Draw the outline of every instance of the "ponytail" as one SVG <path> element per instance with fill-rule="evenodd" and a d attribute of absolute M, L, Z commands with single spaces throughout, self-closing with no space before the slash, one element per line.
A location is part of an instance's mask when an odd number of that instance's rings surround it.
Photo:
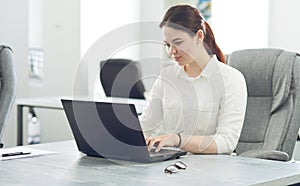
<path fill-rule="evenodd" d="M 215 38 L 211 28 L 207 22 L 205 20 L 204 23 L 205 31 L 204 44 L 205 48 L 209 54 L 216 54 L 218 60 L 223 63 L 226 64 L 226 61 L 225 56 L 221 50 L 218 46 L 215 40 Z"/>

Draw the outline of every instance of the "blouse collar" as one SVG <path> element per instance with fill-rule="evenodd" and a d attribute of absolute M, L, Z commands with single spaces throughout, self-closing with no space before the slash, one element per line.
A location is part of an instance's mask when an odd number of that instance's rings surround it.
<path fill-rule="evenodd" d="M 200 74 L 196 77 L 189 77 L 184 70 L 184 68 L 180 66 L 176 65 L 179 67 L 177 71 L 177 75 L 184 78 L 192 81 L 198 79 L 202 77 L 204 78 L 208 78 L 212 76 L 218 71 L 219 67 L 218 68 L 218 63 L 220 63 L 217 58 L 214 54 L 208 63 L 204 68 Z"/>

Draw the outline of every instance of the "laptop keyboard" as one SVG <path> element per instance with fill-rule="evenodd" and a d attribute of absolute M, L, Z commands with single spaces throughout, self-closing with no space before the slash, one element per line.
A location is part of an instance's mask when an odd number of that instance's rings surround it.
<path fill-rule="evenodd" d="M 166 155 L 175 154 L 179 151 L 178 150 L 174 149 L 162 149 L 158 152 L 155 152 L 155 148 L 154 148 L 149 152 L 150 154 L 150 156 L 159 156 Z"/>

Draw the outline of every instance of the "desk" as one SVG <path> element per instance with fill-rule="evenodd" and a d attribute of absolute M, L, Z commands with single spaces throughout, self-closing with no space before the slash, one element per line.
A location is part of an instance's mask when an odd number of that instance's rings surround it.
<path fill-rule="evenodd" d="M 24 98 L 20 98 L 16 99 L 17 111 L 17 145 L 23 145 L 23 110 L 24 107 L 42 108 L 49 109 L 57 109 L 62 110 L 63 108 L 61 103 L 61 99 L 73 99 L 70 95 L 69 97 L 65 96 L 66 97 L 42 97 Z M 141 113 L 143 108 L 146 104 L 146 100 L 137 99 L 115 98 L 109 97 L 105 97 L 107 98 L 95 98 L 92 100 L 106 102 L 126 103 L 130 103 L 134 104 L 138 113 Z M 90 100 L 92 99 L 86 97 L 82 97 L 80 98 L 73 98 L 75 99 L 86 100 Z"/>
<path fill-rule="evenodd" d="M 118 163 L 99 158 L 87 157 L 80 153 L 77 149 L 74 141 L 66 141 L 53 143 L 33 145 L 29 148 L 33 148 L 52 151 L 56 151 L 58 154 L 47 155 L 39 157 L 5 161 L 1 161 L 0 172 L 0 181 L 2 186 L 5 185 L 181 185 L 247 185 L 285 185 L 300 182 L 300 163 L 282 162 L 225 155 L 188 155 L 179 159 L 188 165 L 187 170 L 181 170 L 177 173 L 172 175 L 166 174 L 163 171 L 165 167 L 177 161 L 175 160 L 149 164 L 129 163 Z"/>
<path fill-rule="evenodd" d="M 23 145 L 23 108 L 26 107 L 40 108 L 53 109 L 63 109 L 62 105 L 60 102 L 60 98 L 56 97 L 37 97 L 35 98 L 22 98 L 16 99 L 17 111 L 17 145 Z"/>
<path fill-rule="evenodd" d="M 40 108 L 53 109 L 63 109 L 61 102 L 60 104 L 60 99 L 57 97 L 50 97 L 44 98 L 46 97 L 41 98 L 37 97 L 38 98 L 22 98 L 16 99 L 17 111 L 17 145 L 23 145 L 23 108 L 26 107 Z"/>

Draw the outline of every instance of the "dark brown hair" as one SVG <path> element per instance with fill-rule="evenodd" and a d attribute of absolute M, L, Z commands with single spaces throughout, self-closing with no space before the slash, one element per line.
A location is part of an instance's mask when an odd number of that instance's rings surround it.
<path fill-rule="evenodd" d="M 167 26 L 187 32 L 189 35 L 194 36 L 198 31 L 200 28 L 204 33 L 204 41 L 203 43 L 206 50 L 210 55 L 213 54 L 217 55 L 218 60 L 224 63 L 226 63 L 225 57 L 223 53 L 216 43 L 214 35 L 209 25 L 203 18 L 199 10 L 198 9 L 188 5 L 177 5 L 168 9 L 164 16 L 163 20 L 162 21 L 159 25 L 161 29 L 163 26 Z"/>

